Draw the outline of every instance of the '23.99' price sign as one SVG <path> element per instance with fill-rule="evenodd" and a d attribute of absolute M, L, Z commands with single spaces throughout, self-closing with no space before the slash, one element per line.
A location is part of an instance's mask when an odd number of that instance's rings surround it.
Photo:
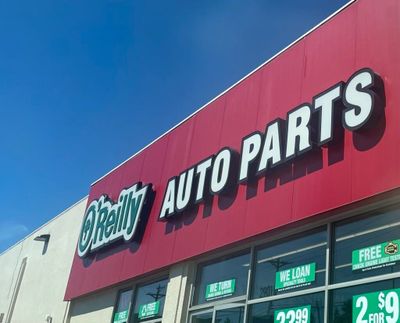
<path fill-rule="evenodd" d="M 399 301 L 400 289 L 394 289 L 392 290 L 388 290 L 365 294 L 353 296 L 353 323 L 399 323 Z"/>
<path fill-rule="evenodd" d="M 308 305 L 307 306 L 292 308 L 288 308 L 274 311 L 274 323 L 310 323 L 310 313 L 311 307 L 312 306 Z"/>

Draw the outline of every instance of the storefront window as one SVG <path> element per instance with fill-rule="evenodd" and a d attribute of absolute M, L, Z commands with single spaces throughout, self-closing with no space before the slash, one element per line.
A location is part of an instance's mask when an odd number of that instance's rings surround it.
<path fill-rule="evenodd" d="M 236 296 L 246 295 L 247 287 L 248 274 L 250 263 L 250 253 L 246 251 L 246 253 L 209 264 L 205 264 L 199 267 L 198 277 L 195 290 L 194 304 L 199 304 Z"/>
<path fill-rule="evenodd" d="M 303 322 L 324 323 L 324 293 L 317 293 L 315 294 L 309 294 L 298 297 L 288 298 L 267 302 L 260 303 L 250 306 L 249 323 L 276 323 Z"/>
<path fill-rule="evenodd" d="M 216 311 L 216 314 L 215 323 L 227 323 L 225 322 L 234 323 L 244 323 L 244 307 L 236 307 L 234 308 L 229 308 L 223 309 Z"/>
<path fill-rule="evenodd" d="M 191 319 L 191 323 L 212 323 L 212 319 L 213 313 L 211 312 L 206 312 L 208 313 L 194 314 L 193 314 Z"/>
<path fill-rule="evenodd" d="M 189 310 L 189 323 L 320 323 L 400 323 L 400 277 L 400 241 L 400 211 L 393 210 L 354 217 L 305 232 L 260 246 L 252 246 L 251 257 L 249 252 L 228 256 L 223 259 L 199 265 L 192 306 Z M 246 289 L 248 277 L 252 278 L 248 295 Z"/>
<path fill-rule="evenodd" d="M 165 299 L 167 289 L 168 279 L 164 279 L 153 283 L 141 286 L 137 288 L 133 318 L 134 323 L 157 319 L 160 318 L 160 322 L 161 320 L 164 307 Z"/>
<path fill-rule="evenodd" d="M 400 322 L 399 309 L 400 279 L 384 281 L 335 290 L 332 292 L 330 310 L 330 322 L 333 323 L 369 322 L 373 323 L 386 322 Z"/>
<path fill-rule="evenodd" d="M 304 234 L 300 237 L 294 238 L 284 242 L 259 249 L 256 252 L 256 261 L 252 292 L 252 298 L 260 298 L 325 285 L 326 253 L 327 238 L 325 229 Z"/>
<path fill-rule="evenodd" d="M 128 322 L 133 292 L 130 288 L 130 290 L 121 291 L 119 294 L 117 303 L 115 309 L 113 319 L 113 323 L 124 323 Z"/>
<path fill-rule="evenodd" d="M 333 260 L 333 283 L 359 279 L 368 277 L 396 272 L 400 270 L 400 212 L 396 210 L 379 214 L 365 218 L 354 219 L 338 223 L 335 227 L 335 238 Z"/>

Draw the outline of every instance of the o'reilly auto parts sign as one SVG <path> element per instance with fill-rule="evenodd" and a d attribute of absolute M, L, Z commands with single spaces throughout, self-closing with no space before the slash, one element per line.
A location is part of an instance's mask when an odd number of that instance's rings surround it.
<path fill-rule="evenodd" d="M 337 83 L 313 98 L 312 103 L 303 103 L 288 112 L 286 120 L 278 119 L 271 121 L 263 132 L 256 131 L 243 138 L 240 154 L 228 147 L 223 148 L 218 152 L 186 170 L 179 175 L 171 178 L 168 182 L 159 216 L 160 219 L 166 219 L 186 210 L 193 205 L 203 202 L 207 194 L 216 195 L 229 192 L 234 184 L 241 183 L 246 183 L 250 177 L 265 175 L 270 169 L 282 164 L 290 162 L 296 157 L 304 154 L 316 147 L 320 147 L 334 140 L 338 133 L 337 129 L 341 127 L 350 131 L 358 131 L 374 125 L 374 120 L 383 112 L 384 104 L 384 91 L 382 79 L 369 68 L 364 68 L 353 74 L 346 83 L 342 82 Z"/>
<path fill-rule="evenodd" d="M 116 202 L 111 201 L 105 194 L 98 199 L 91 202 L 86 211 L 81 230 L 78 245 L 78 256 L 83 257 L 89 253 L 93 252 L 118 240 L 130 241 L 135 237 L 141 223 L 145 222 L 145 219 L 151 206 L 152 189 L 150 185 L 142 186 L 140 182 L 126 189 L 122 190 Z"/>
<path fill-rule="evenodd" d="M 381 78 L 367 67 L 356 72 L 345 82 L 340 82 L 315 96 L 311 103 L 303 103 L 288 112 L 285 119 L 276 119 L 267 124 L 264 132 L 256 131 L 243 138 L 240 153 L 227 146 L 216 153 L 169 179 L 163 197 L 161 206 L 158 212 L 160 220 L 167 220 L 197 204 L 204 202 L 208 195 L 229 194 L 236 185 L 248 183 L 249 178 L 266 175 L 272 168 L 285 163 L 291 163 L 295 158 L 332 141 L 345 129 L 349 131 L 361 131 L 374 125 L 384 108 L 384 87 Z M 121 239 L 128 241 L 139 235 L 137 225 L 146 223 L 143 219 L 151 207 L 150 196 L 152 192 L 150 184 L 143 186 L 139 183 L 127 189 L 122 190 L 117 201 L 111 201 L 104 195 L 89 204 L 85 215 L 78 243 L 78 253 L 80 257 Z"/>

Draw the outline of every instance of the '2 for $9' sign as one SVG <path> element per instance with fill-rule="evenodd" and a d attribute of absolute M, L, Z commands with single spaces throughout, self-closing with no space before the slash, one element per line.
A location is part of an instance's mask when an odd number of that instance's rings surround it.
<path fill-rule="evenodd" d="M 399 323 L 399 299 L 400 289 L 395 289 L 393 290 L 380 291 L 372 293 L 353 296 L 353 323 Z"/>

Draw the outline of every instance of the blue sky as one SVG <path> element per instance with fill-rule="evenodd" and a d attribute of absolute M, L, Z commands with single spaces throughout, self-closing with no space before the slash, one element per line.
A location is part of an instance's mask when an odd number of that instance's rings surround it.
<path fill-rule="evenodd" d="M 8 247 L 89 193 L 90 184 L 203 105 L 347 2 L 347 0 L 305 0 L 301 1 L 239 0 L 146 1 L 142 0 L 32 1 L 23 0 L 0 2 L 0 100 L 1 122 L 0 195 L 3 199 L 0 221 L 0 252 Z M 108 154 L 99 154 L 105 147 Z"/>

